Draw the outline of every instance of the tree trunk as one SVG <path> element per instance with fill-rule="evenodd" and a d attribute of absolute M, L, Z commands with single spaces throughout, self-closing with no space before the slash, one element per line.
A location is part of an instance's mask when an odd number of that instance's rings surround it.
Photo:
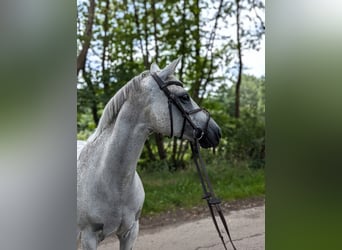
<path fill-rule="evenodd" d="M 157 26 L 157 19 L 155 5 L 155 0 L 152 0 L 152 10 L 153 20 L 154 34 L 155 50 L 155 55 L 156 53 L 155 59 L 156 63 L 158 63 L 159 53 L 158 43 Z"/>
<path fill-rule="evenodd" d="M 108 34 L 109 24 L 108 17 L 109 13 L 108 13 L 110 9 L 109 8 L 109 0 L 106 0 L 106 6 L 104 10 L 105 19 L 104 20 L 103 27 L 104 31 L 103 42 L 102 61 L 101 63 L 102 71 L 102 81 L 104 88 L 104 94 L 106 102 L 110 97 L 109 84 L 109 78 L 110 80 L 108 69 L 106 68 L 107 54 L 107 49 L 109 42 Z"/>
<path fill-rule="evenodd" d="M 77 58 L 77 75 L 78 75 L 80 70 L 85 68 L 85 64 L 88 50 L 89 49 L 92 36 L 92 30 L 94 18 L 95 4 L 95 0 L 90 0 L 90 4 L 88 10 L 89 15 L 88 16 L 87 25 L 86 23 L 85 37 L 81 52 L 80 53 Z"/>
<path fill-rule="evenodd" d="M 201 83 L 201 70 L 200 57 L 201 42 L 200 31 L 200 15 L 199 0 L 195 0 L 194 5 L 195 5 L 192 9 L 192 11 L 194 15 L 195 25 L 196 25 L 194 37 L 195 41 L 195 56 L 196 66 L 194 74 L 196 75 L 196 77 L 194 83 L 192 87 L 192 96 L 193 100 L 199 104 L 199 95 Z"/>
<path fill-rule="evenodd" d="M 159 134 L 155 134 L 155 140 L 157 145 L 158 151 L 158 153 L 160 160 L 165 160 L 166 158 L 166 152 L 164 146 L 164 140 L 163 135 Z"/>
<path fill-rule="evenodd" d="M 145 59 L 144 61 L 146 70 L 150 69 L 149 68 L 149 59 L 148 42 L 148 15 L 147 4 L 146 0 L 144 0 L 144 9 L 145 13 L 146 21 L 144 24 L 144 32 L 145 48 Z"/>
<path fill-rule="evenodd" d="M 151 146 L 149 140 L 146 140 L 145 144 L 147 151 L 148 156 L 151 161 L 155 161 L 156 159 L 151 148 Z"/>
<path fill-rule="evenodd" d="M 90 106 L 93 118 L 93 120 L 97 127 L 99 120 L 98 110 L 97 106 L 96 97 L 96 93 L 94 87 L 90 78 L 88 74 L 89 73 L 84 70 L 82 71 L 82 75 L 84 79 L 91 94 L 91 106 Z"/>
<path fill-rule="evenodd" d="M 238 71 L 238 76 L 236 84 L 235 93 L 235 118 L 239 118 L 240 116 L 240 90 L 242 75 L 243 62 L 242 61 L 242 50 L 241 46 L 240 29 L 240 7 L 239 0 L 236 0 L 236 11 L 237 37 L 237 45 L 239 66 Z"/>
<path fill-rule="evenodd" d="M 183 76 L 185 57 L 187 45 L 187 40 L 186 29 L 185 25 L 183 26 L 182 27 L 182 40 L 180 48 L 180 52 L 182 56 L 181 63 L 181 67 L 179 71 L 179 79 L 182 83 L 184 80 Z M 187 7 L 187 0 L 183 0 L 183 6 L 182 19 L 182 23 L 186 23 L 186 11 L 185 11 Z"/>

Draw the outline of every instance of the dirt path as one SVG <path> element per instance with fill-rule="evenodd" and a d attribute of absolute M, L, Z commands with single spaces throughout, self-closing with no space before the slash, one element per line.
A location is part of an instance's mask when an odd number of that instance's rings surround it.
<path fill-rule="evenodd" d="M 135 246 L 134 250 L 155 250 L 159 249 L 166 250 L 191 250 L 210 249 L 215 250 L 224 249 L 215 229 L 211 219 L 207 214 L 200 214 L 200 220 L 186 219 L 182 222 L 177 220 L 173 223 L 164 222 L 168 225 L 147 227 L 144 222 Z M 263 200 L 259 200 L 254 204 L 240 207 L 240 210 L 230 211 L 226 216 L 228 224 L 234 243 L 238 250 L 261 250 L 265 249 L 265 208 Z M 98 249 L 103 250 L 118 250 L 119 246 L 117 238 L 113 236 L 108 238 L 101 243 Z M 228 242 L 227 244 L 228 249 L 232 249 Z M 224 237 L 228 240 L 227 236 L 224 233 Z"/>

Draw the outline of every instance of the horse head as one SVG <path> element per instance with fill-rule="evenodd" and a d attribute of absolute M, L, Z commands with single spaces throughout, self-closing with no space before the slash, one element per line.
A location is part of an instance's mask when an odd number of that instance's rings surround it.
<path fill-rule="evenodd" d="M 189 95 L 183 87 L 183 85 L 174 75 L 175 70 L 181 59 L 180 57 L 161 70 L 156 63 L 152 64 L 149 72 L 145 72 L 141 74 L 141 80 L 143 88 L 146 92 L 144 96 L 146 102 L 148 101 L 151 131 L 163 134 L 170 137 L 174 136 L 192 141 L 197 139 L 202 147 L 207 148 L 217 146 L 221 137 L 221 129 L 206 110 L 202 109 Z"/>

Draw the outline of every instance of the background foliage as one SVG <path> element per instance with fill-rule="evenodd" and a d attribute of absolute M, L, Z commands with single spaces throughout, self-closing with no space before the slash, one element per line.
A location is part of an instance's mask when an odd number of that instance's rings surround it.
<path fill-rule="evenodd" d="M 220 159 L 234 164 L 245 162 L 252 168 L 264 167 L 265 150 L 265 79 L 244 74 L 243 52 L 248 49 L 258 49 L 265 28 L 263 20 L 264 10 L 263 1 L 257 0 L 212 1 L 204 0 L 177 1 L 145 0 L 124 0 L 120 1 L 100 0 L 78 0 L 77 35 L 78 53 L 77 64 L 78 84 L 77 119 L 78 139 L 86 139 L 95 129 L 102 111 L 108 100 L 127 82 L 136 75 L 149 67 L 154 60 L 162 67 L 182 54 L 182 61 L 178 71 L 178 77 L 184 84 L 195 101 L 208 110 L 221 127 L 223 134 L 223 138 L 214 155 L 208 153 L 207 159 Z M 190 158 L 187 142 L 176 139 L 166 139 L 157 134 L 150 137 L 146 143 L 140 161 L 141 169 L 152 170 L 164 168 L 171 170 L 185 169 Z"/>

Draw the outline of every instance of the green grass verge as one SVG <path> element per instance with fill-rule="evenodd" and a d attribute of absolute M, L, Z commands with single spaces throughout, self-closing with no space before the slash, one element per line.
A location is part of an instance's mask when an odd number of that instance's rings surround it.
<path fill-rule="evenodd" d="M 159 213 L 181 207 L 187 208 L 206 203 L 200 198 L 203 196 L 200 181 L 193 163 L 185 170 L 174 172 L 172 173 L 166 170 L 150 172 L 146 171 L 138 170 L 144 186 L 146 196 L 142 214 L 147 215 Z M 222 162 L 220 163 L 207 164 L 208 173 L 216 195 L 223 200 L 232 200 L 256 196 L 261 196 L 265 194 L 265 182 L 264 169 L 249 169 L 246 164 L 239 164 L 239 166 L 232 166 Z"/>

